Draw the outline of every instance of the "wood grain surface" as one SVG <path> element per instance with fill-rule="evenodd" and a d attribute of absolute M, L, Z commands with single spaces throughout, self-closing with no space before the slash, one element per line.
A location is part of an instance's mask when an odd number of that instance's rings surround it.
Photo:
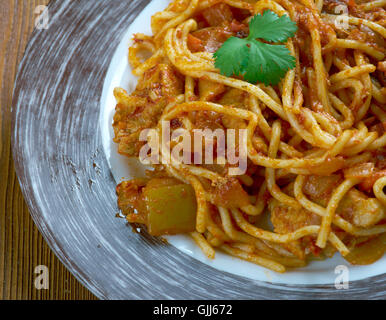
<path fill-rule="evenodd" d="M 50 0 L 0 0 L 0 142 L 0 299 L 39 299 L 43 300 L 54 299 L 96 299 L 94 295 L 81 285 L 61 263 L 52 252 L 33 222 L 23 198 L 17 178 L 15 174 L 11 150 L 11 110 L 13 86 L 16 72 L 38 15 L 35 10 L 40 5 L 47 5 Z M 49 271 L 49 289 L 36 289 L 34 284 L 36 279 L 35 268 L 40 265 L 47 266 Z"/>
<path fill-rule="evenodd" d="M 349 290 L 336 290 L 334 280 L 324 285 L 303 285 L 277 284 L 255 280 L 220 271 L 145 233 L 137 234 L 121 219 L 113 218 L 118 209 L 116 203 L 115 182 L 104 151 L 100 124 L 101 95 L 111 59 L 126 30 L 150 0 L 53 0 L 49 6 L 51 16 L 49 29 L 34 31 L 19 71 L 14 92 L 11 135 L 15 167 L 21 182 L 21 188 L 34 220 L 55 253 L 77 278 L 101 299 L 334 299 L 384 299 L 386 290 L 386 277 L 382 275 L 351 282 Z M 38 298 L 85 297 L 84 291 L 70 284 L 71 280 L 48 250 L 36 231 L 31 232 L 32 225 L 21 197 L 14 174 L 8 175 L 13 165 L 10 159 L 9 137 L 10 133 L 10 96 L 13 80 L 5 76 L 2 85 L 3 90 L 7 88 L 1 100 L 5 105 L 2 119 L 5 156 L 0 167 L 6 176 L 0 180 L 0 184 L 6 182 L 1 188 L 1 227 L 7 225 L 1 233 L 0 251 L 7 253 L 0 258 L 0 282 L 7 281 L 1 292 L 2 297 L 23 296 L 23 287 L 29 290 L 26 295 Z M 13 75 L 25 44 L 3 32 L 10 42 L 5 48 L 15 47 L 14 51 L 6 49 L 6 66 Z M 45 293 L 37 292 L 33 287 L 35 267 L 42 264 L 50 267 L 50 289 Z M 16 27 L 11 24 L 17 38 L 27 41 L 23 26 L 32 24 L 33 15 L 29 14 L 29 24 L 22 20 Z M 13 8 L 12 12 L 24 12 Z M 14 17 L 18 15 L 5 14 Z"/>

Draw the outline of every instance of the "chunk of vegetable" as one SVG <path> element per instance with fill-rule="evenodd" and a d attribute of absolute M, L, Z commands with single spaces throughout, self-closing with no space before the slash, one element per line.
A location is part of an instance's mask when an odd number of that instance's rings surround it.
<path fill-rule="evenodd" d="M 195 230 L 196 222 L 196 215 L 197 207 L 194 189 L 189 185 L 182 184 L 157 187 L 153 186 L 144 188 L 143 193 L 146 204 L 147 212 L 147 223 L 148 231 L 152 236 L 170 235 L 191 232 Z"/>
<path fill-rule="evenodd" d="M 384 254 L 386 250 L 386 234 L 382 234 L 356 246 L 354 249 L 350 250 L 350 253 L 344 257 L 348 262 L 354 265 L 368 265 L 373 263 L 381 258 Z"/>

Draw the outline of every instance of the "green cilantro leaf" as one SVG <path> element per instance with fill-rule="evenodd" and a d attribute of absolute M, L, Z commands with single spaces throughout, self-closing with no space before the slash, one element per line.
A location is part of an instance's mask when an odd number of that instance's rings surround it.
<path fill-rule="evenodd" d="M 297 26 L 286 14 L 280 17 L 272 11 L 266 10 L 262 15 L 258 14 L 253 17 L 250 22 L 250 34 L 248 38 L 250 40 L 259 38 L 271 42 L 285 42 L 289 38 L 294 36 L 297 30 Z"/>
<path fill-rule="evenodd" d="M 279 83 L 281 79 L 285 76 L 288 70 L 293 69 L 296 65 L 296 59 L 290 53 L 286 46 L 282 45 L 271 45 L 256 41 L 250 43 L 249 58 L 246 70 L 243 76 L 249 82 L 254 83 L 261 82 L 267 85 L 273 84 L 274 85 Z"/>
<path fill-rule="evenodd" d="M 296 61 L 287 48 L 283 45 L 267 44 L 256 39 L 260 39 L 272 42 L 283 42 L 294 35 L 297 29 L 296 24 L 290 20 L 288 16 L 278 17 L 274 12 L 267 10 L 262 15 L 258 14 L 250 21 L 250 33 L 248 37 L 244 39 L 233 37 L 229 38 L 214 55 L 215 61 L 215 67 L 219 69 L 221 74 L 228 76 L 236 75 L 243 76 L 245 80 L 251 83 L 263 82 L 266 86 L 271 84 L 276 85 L 284 77 L 288 70 L 293 69 L 296 65 Z"/>
<path fill-rule="evenodd" d="M 244 73 L 244 71 L 248 64 L 250 53 L 247 47 L 250 41 L 234 37 L 230 37 L 214 55 L 216 62 L 216 67 L 221 66 L 221 73 L 227 76 L 240 75 Z"/>

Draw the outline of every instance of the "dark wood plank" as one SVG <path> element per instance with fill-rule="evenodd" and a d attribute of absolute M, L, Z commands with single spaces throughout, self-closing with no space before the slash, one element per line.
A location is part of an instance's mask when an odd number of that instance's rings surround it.
<path fill-rule="evenodd" d="M 97 299 L 76 280 L 60 262 L 52 252 L 38 231 L 29 214 L 28 209 L 24 201 L 14 169 L 11 150 L 11 110 L 13 86 L 18 65 L 22 57 L 30 35 L 34 27 L 37 16 L 35 7 L 48 4 L 49 0 L 8 0 L 0 2 L 0 12 L 1 16 L 0 23 L 0 299 Z M 35 267 L 43 264 L 49 268 L 49 290 L 37 290 L 34 285 L 36 274 L 34 273 Z"/>

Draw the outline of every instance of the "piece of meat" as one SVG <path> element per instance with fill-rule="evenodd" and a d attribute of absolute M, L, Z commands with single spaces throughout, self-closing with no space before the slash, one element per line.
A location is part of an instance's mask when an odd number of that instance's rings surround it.
<path fill-rule="evenodd" d="M 342 156 L 339 156 L 335 157 L 328 157 L 323 163 L 316 165 L 308 166 L 307 168 L 310 173 L 313 174 L 321 176 L 329 176 L 335 172 L 336 172 L 344 167 L 345 161 L 343 157 Z"/>
<path fill-rule="evenodd" d="M 212 188 L 211 193 L 213 196 L 213 200 L 214 204 L 227 208 L 238 208 L 246 206 L 250 204 L 249 197 L 247 193 L 243 189 L 239 181 L 235 178 L 227 178 L 226 180 L 220 181 Z"/>
<path fill-rule="evenodd" d="M 384 170 L 377 170 L 369 177 L 365 179 L 361 182 L 359 186 L 363 191 L 370 192 L 373 188 L 374 183 L 379 179 L 385 176 L 386 176 L 386 169 L 382 169 Z"/>
<path fill-rule="evenodd" d="M 164 64 L 158 64 L 158 65 L 144 73 L 135 90 L 130 96 L 125 90 L 118 88 L 113 91 L 117 101 L 116 109 L 113 126 L 115 134 L 114 142 L 118 143 L 118 153 L 128 156 L 138 156 L 140 150 L 144 143 L 139 140 L 139 136 L 142 130 L 155 127 L 165 107 L 174 100 L 176 96 L 182 94 L 183 86 L 183 82 L 175 70 L 170 65 Z"/>
<path fill-rule="evenodd" d="M 249 32 L 249 26 L 236 20 L 234 15 L 229 5 L 222 3 L 217 3 L 197 15 L 196 18 L 200 29 L 188 35 L 188 47 L 193 52 L 202 52 L 204 51 L 212 53 L 216 52 L 229 37 L 234 36 L 242 38 L 246 37 Z"/>
<path fill-rule="evenodd" d="M 216 52 L 223 44 L 226 40 L 232 36 L 243 38 L 247 37 L 249 33 L 249 26 L 236 20 L 229 21 L 231 22 L 226 21 L 220 25 L 201 28 L 198 30 L 188 35 L 188 47 L 190 51 L 195 52 L 201 52 L 205 51 L 211 53 Z"/>
<path fill-rule="evenodd" d="M 370 198 L 363 193 L 354 188 L 352 188 L 343 198 L 340 202 L 336 212 L 338 214 L 351 223 L 358 227 L 370 227 L 376 224 L 385 217 L 385 208 L 376 198 Z M 344 180 L 338 175 L 332 175 L 330 176 L 310 176 L 304 186 L 303 191 L 306 196 L 312 201 L 326 208 L 333 192 Z"/>
<path fill-rule="evenodd" d="M 238 89 L 234 88 L 229 88 L 226 92 L 221 98 L 219 101 L 220 104 L 228 106 L 233 106 L 231 107 L 246 109 L 248 105 L 247 102 L 247 98 L 249 97 L 248 93 L 243 90 Z"/>
<path fill-rule="evenodd" d="M 345 178 L 356 178 L 363 179 L 371 177 L 375 170 L 375 164 L 372 162 L 364 162 L 366 163 L 361 163 L 343 170 Z"/>
<path fill-rule="evenodd" d="M 213 131 L 217 129 L 223 129 L 222 122 L 221 123 L 222 116 L 221 114 L 211 111 L 198 111 L 194 113 L 194 115 L 193 120 L 194 124 L 197 129 L 203 129 L 201 130 L 209 129 Z"/>
<path fill-rule="evenodd" d="M 222 3 L 218 3 L 206 9 L 202 12 L 202 15 L 205 20 L 209 25 L 210 26 L 220 26 L 227 22 L 231 22 L 233 19 L 233 14 L 230 7 L 226 4 Z"/>
<path fill-rule="evenodd" d="M 187 42 L 189 50 L 194 53 L 197 52 L 201 52 L 205 51 L 204 41 L 195 36 L 189 33 Z"/>
<path fill-rule="evenodd" d="M 324 207 L 326 207 L 331 196 L 336 187 L 340 184 L 342 180 L 341 176 L 337 175 L 324 176 L 320 176 L 312 175 L 314 176 L 309 176 L 304 186 L 303 191 L 306 196 L 312 201 Z"/>
<path fill-rule="evenodd" d="M 118 206 L 122 212 L 125 216 L 129 216 L 135 217 L 136 221 L 140 223 L 145 223 L 147 219 L 146 209 L 144 200 L 142 190 L 146 185 L 148 181 L 147 179 L 135 179 L 137 180 L 125 181 L 116 186 L 116 191 L 118 198 Z"/>
<path fill-rule="evenodd" d="M 377 132 L 379 137 L 381 137 L 385 132 L 386 134 L 386 121 L 382 121 L 384 122 L 380 122 L 372 126 L 371 126 L 369 131 L 373 132 Z"/>
<path fill-rule="evenodd" d="M 271 199 L 268 207 L 271 213 L 271 221 L 274 227 L 274 231 L 281 234 L 285 234 L 293 232 L 303 227 L 313 225 L 320 225 L 321 219 L 319 216 L 309 211 L 302 208 L 296 209 L 281 203 L 275 199 Z M 314 241 L 309 237 L 304 241 L 301 239 L 285 244 L 285 248 L 301 259 L 305 259 L 306 252 L 317 253 L 314 247 Z"/>
<path fill-rule="evenodd" d="M 377 199 L 368 197 L 363 193 L 355 189 L 351 189 L 344 197 L 341 201 L 338 207 L 337 212 L 342 217 L 356 226 L 359 227 L 367 228 L 375 225 L 383 219 L 385 218 L 385 208 Z"/>
<path fill-rule="evenodd" d="M 203 78 L 202 78 L 198 80 L 198 85 L 200 100 L 203 101 L 212 101 L 218 96 L 225 92 L 225 87 L 223 84 L 214 82 Z"/>
<path fill-rule="evenodd" d="M 380 61 L 382 62 L 378 62 L 377 69 L 381 71 L 386 75 L 386 61 Z"/>
<path fill-rule="evenodd" d="M 190 41 L 188 38 L 188 45 L 189 49 L 193 52 L 204 51 L 211 53 L 216 52 L 228 38 L 234 35 L 228 27 L 207 27 L 209 28 L 204 28 L 194 32 L 191 34 L 194 38 L 190 37 Z M 199 39 L 202 43 L 198 46 L 198 41 L 195 39 Z"/>
<path fill-rule="evenodd" d="M 247 100 L 249 96 L 247 92 L 234 88 L 230 88 L 224 93 L 219 101 L 220 104 L 236 108 L 246 109 L 248 106 L 248 102 Z M 222 120 L 223 125 L 227 128 L 245 128 L 245 123 L 244 119 L 232 117 L 227 115 L 223 115 Z"/>

